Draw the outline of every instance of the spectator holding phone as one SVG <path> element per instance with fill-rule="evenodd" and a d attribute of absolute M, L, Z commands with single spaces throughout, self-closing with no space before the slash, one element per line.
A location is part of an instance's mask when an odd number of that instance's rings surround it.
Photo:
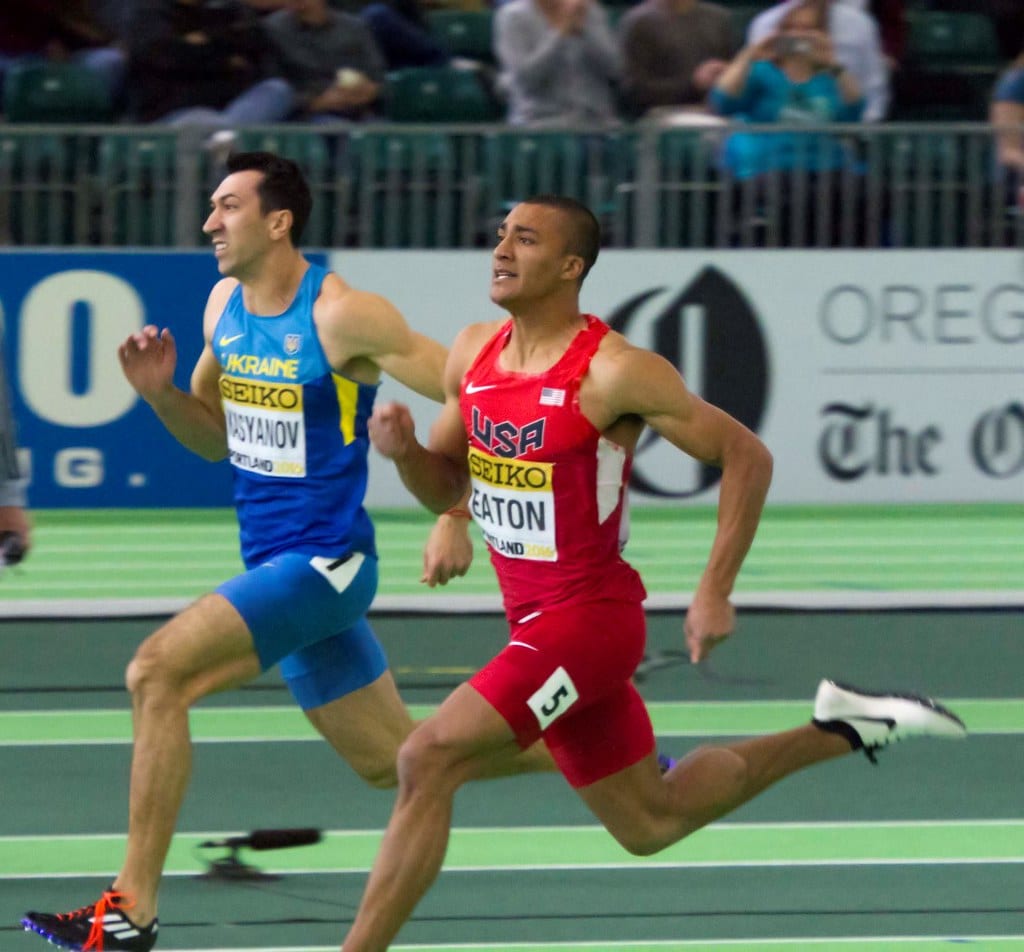
<path fill-rule="evenodd" d="M 821 19 L 821 29 L 828 34 L 832 42 L 836 62 L 841 63 L 856 79 L 865 100 L 862 120 L 869 122 L 885 119 L 891 97 L 889 69 L 886 61 L 879 24 L 873 16 L 859 4 L 843 0 L 816 0 L 814 5 Z M 755 44 L 779 31 L 783 21 L 796 7 L 804 5 L 803 0 L 783 0 L 760 13 L 750 23 L 747 33 L 747 44 Z"/>
<path fill-rule="evenodd" d="M 719 114 L 753 123 L 815 124 L 859 121 L 865 105 L 858 81 L 836 60 L 830 36 L 824 31 L 819 5 L 815 0 L 805 0 L 789 9 L 781 22 L 779 31 L 744 47 L 724 71 L 711 91 L 711 105 Z M 726 140 L 724 163 L 736 178 L 748 178 L 771 170 L 801 168 L 814 172 L 842 167 L 847 159 L 840 143 L 832 137 L 816 133 L 789 132 L 776 135 L 735 133 Z"/>
<path fill-rule="evenodd" d="M 769 222 L 785 245 L 800 245 L 809 237 L 812 243 L 831 245 L 837 240 L 840 221 L 840 170 L 858 170 L 855 157 L 838 137 L 820 127 L 827 123 L 860 121 L 865 104 L 857 79 L 836 60 L 830 36 L 823 30 L 821 7 L 815 0 L 806 0 L 791 7 L 781 22 L 778 32 L 745 47 L 731 62 L 711 91 L 711 106 L 722 116 L 755 124 L 784 123 L 781 131 L 733 132 L 725 139 L 722 156 L 723 169 L 739 182 L 732 197 L 759 219 L 769 212 Z M 854 205 L 846 214 L 859 215 Z M 803 132 L 798 126 L 818 127 Z"/>

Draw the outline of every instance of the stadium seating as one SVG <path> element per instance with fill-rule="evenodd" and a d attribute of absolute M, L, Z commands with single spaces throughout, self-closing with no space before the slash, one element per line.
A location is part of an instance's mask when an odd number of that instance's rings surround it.
<path fill-rule="evenodd" d="M 82 164 L 88 169 L 89 157 L 87 147 L 76 151 L 72 137 L 49 133 L 19 134 L 13 133 L 0 134 L 0 241 L 23 245 L 64 245 L 89 242 L 90 185 L 87 175 L 78 174 Z"/>
<path fill-rule="evenodd" d="M 457 153 L 453 138 L 442 132 L 414 132 L 398 134 L 370 128 L 356 131 L 346 137 L 336 178 L 343 184 L 345 203 L 340 213 L 347 215 L 354 228 L 349 240 L 361 246 L 408 248 L 413 247 L 449 247 L 459 244 L 460 217 L 465 211 L 474 216 L 477 191 L 474 177 L 458 174 Z"/>
<path fill-rule="evenodd" d="M 331 245 L 336 237 L 344 233 L 345 221 L 334 221 L 336 195 L 330 187 L 332 159 L 326 138 L 315 131 L 277 127 L 271 130 L 239 130 L 237 146 L 239 150 L 265 150 L 289 158 L 301 167 L 311 183 L 323 183 L 322 187 L 315 187 L 313 209 L 302 239 L 305 245 L 311 247 L 326 247 Z"/>
<path fill-rule="evenodd" d="M 394 71 L 388 74 L 385 95 L 385 112 L 388 119 L 397 122 L 433 123 L 488 122 L 502 118 L 503 110 L 487 86 L 485 79 L 477 70 L 448 67 L 418 67 Z"/>
<path fill-rule="evenodd" d="M 100 77 L 88 69 L 69 63 L 48 62 L 16 62 L 5 72 L 4 87 L 4 112 L 8 123 L 80 123 L 111 122 L 115 116 L 108 89 Z"/>
<path fill-rule="evenodd" d="M 428 11 L 427 18 L 432 34 L 441 41 L 451 55 L 484 63 L 494 63 L 492 36 L 493 12 L 489 9 L 471 11 L 439 9 Z"/>
<path fill-rule="evenodd" d="M 909 31 L 907 58 L 909 62 L 936 70 L 948 67 L 993 69 L 998 68 L 1000 61 L 999 47 L 994 24 L 991 18 L 981 13 L 913 9 L 907 12 Z"/>
<path fill-rule="evenodd" d="M 909 33 L 907 53 L 904 64 L 894 78 L 894 101 L 889 118 L 910 121 L 981 121 L 987 117 L 988 97 L 1001 65 L 996 33 L 992 20 L 982 13 L 912 9 L 907 14 Z"/>
<path fill-rule="evenodd" d="M 97 177 L 100 206 L 100 231 L 103 244 L 135 246 L 169 246 L 175 243 L 176 208 L 174 183 L 176 175 L 176 137 L 172 132 L 140 135 L 114 134 L 103 137 L 99 145 Z"/>

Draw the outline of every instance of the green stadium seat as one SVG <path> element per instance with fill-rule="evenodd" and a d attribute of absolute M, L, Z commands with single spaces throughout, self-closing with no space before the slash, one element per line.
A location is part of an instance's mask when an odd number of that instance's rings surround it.
<path fill-rule="evenodd" d="M 86 68 L 68 63 L 21 63 L 11 65 L 4 76 L 4 112 L 8 123 L 99 123 L 113 121 L 114 113 L 109 91 L 101 77 Z"/>
<path fill-rule="evenodd" d="M 499 220 L 518 202 L 536 194 L 551 193 L 566 195 L 586 202 L 586 153 L 582 137 L 576 132 L 548 130 L 527 131 L 510 129 L 491 134 L 485 141 L 486 186 L 489 191 L 488 207 Z"/>
<path fill-rule="evenodd" d="M 985 69 L 996 69 L 1000 62 L 999 45 L 994 23 L 985 13 L 927 10 L 912 10 L 907 13 L 909 29 L 907 52 L 908 61 L 921 67 L 936 71 L 949 67 L 979 67 Z"/>
<path fill-rule="evenodd" d="M 575 198 L 590 208 L 600 221 L 605 239 L 626 242 L 629 232 L 626 216 L 631 206 L 636 170 L 635 158 L 637 134 L 629 128 L 612 130 L 578 131 L 563 129 L 509 129 L 488 133 L 484 138 L 483 160 L 487 242 L 492 241 L 494 229 L 516 203 L 538 194 L 562 194 Z"/>
<path fill-rule="evenodd" d="M 76 174 L 78 170 L 73 139 L 64 135 L 45 133 L 24 135 L 8 133 L 0 135 L 0 241 L 18 245 L 71 245 L 82 242 L 89 223 L 80 224 L 83 210 L 87 218 L 91 184 Z"/>
<path fill-rule="evenodd" d="M 657 236 L 657 245 L 665 247 L 698 247 L 713 243 L 714 230 L 722 192 L 716 166 L 716 156 L 721 140 L 720 130 L 704 128 L 670 128 L 660 131 L 657 152 L 661 215 L 659 216 L 660 232 Z"/>
<path fill-rule="evenodd" d="M 502 118 L 503 110 L 487 86 L 484 78 L 478 71 L 444 67 L 418 67 L 395 71 L 388 74 L 386 87 L 385 108 L 386 118 L 396 122 L 413 122 L 428 123 L 491 122 Z"/>
<path fill-rule="evenodd" d="M 894 101 L 890 113 L 890 119 L 913 121 L 983 121 L 987 118 L 988 98 L 1001 64 L 998 40 L 992 20 L 986 14 L 963 11 L 909 10 L 907 16 L 910 31 L 904 65 L 894 76 Z"/>
<path fill-rule="evenodd" d="M 346 139 L 339 165 L 339 178 L 345 182 L 347 195 L 346 213 L 359 231 L 353 237 L 360 246 L 395 248 L 426 247 L 451 247 L 457 245 L 458 221 L 468 190 L 468 178 L 458 174 L 453 139 L 446 133 L 361 129 L 352 132 Z"/>
<path fill-rule="evenodd" d="M 97 174 L 99 189 L 101 239 L 104 244 L 167 247 L 176 244 L 176 136 L 175 132 L 147 133 L 138 135 L 114 133 L 103 137 L 99 145 Z"/>
<path fill-rule="evenodd" d="M 431 10 L 426 15 L 432 34 L 441 41 L 452 56 L 470 59 L 485 63 L 493 63 L 492 29 L 493 13 L 490 9 L 474 11 L 452 10 Z"/>
<path fill-rule="evenodd" d="M 332 227 L 335 200 L 331 153 L 325 135 L 314 129 L 271 129 L 250 128 L 238 130 L 235 151 L 268 151 L 292 160 L 298 164 L 307 178 L 313 197 L 311 215 L 301 240 L 304 245 L 311 247 L 328 247 L 335 243 L 335 238 L 343 229 L 343 222 L 334 223 L 339 227 Z"/>

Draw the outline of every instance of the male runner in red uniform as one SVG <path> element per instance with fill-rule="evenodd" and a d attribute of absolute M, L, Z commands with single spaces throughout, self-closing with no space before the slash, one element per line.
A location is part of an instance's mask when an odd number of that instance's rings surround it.
<path fill-rule="evenodd" d="M 963 736 L 966 730 L 955 715 L 922 697 L 868 694 L 824 680 L 819 687 L 812 722 L 789 731 L 695 751 L 663 775 L 658 768 L 652 725 L 631 677 L 644 649 L 643 586 L 637 573 L 620 557 L 620 535 L 631 457 L 643 428 L 649 426 L 684 453 L 721 468 L 718 527 L 708 562 L 687 614 L 684 632 L 692 661 L 698 663 L 732 631 L 735 613 L 728 597 L 753 538 L 770 481 L 771 456 L 760 440 L 740 423 L 688 391 L 674 367 L 655 353 L 640 349 L 579 308 L 579 286 L 598 254 L 599 225 L 588 209 L 569 199 L 543 195 L 515 206 L 499 230 L 493 263 L 491 299 L 512 314 L 510 322 L 472 325 L 459 334 L 445 370 L 446 402 L 426 448 L 417 442 L 408 409 L 396 404 L 378 409 L 369 425 L 377 450 L 394 460 L 405 484 L 431 510 L 443 512 L 472 484 L 470 510 L 483 531 L 502 590 L 512 636 L 504 649 L 415 729 L 399 751 L 399 797 L 343 952 L 379 952 L 387 948 L 441 868 L 449 833 L 454 793 L 494 753 L 543 738 L 568 781 L 616 839 L 633 854 L 653 854 L 737 807 L 785 775 L 856 749 L 873 750 L 910 735 Z"/>

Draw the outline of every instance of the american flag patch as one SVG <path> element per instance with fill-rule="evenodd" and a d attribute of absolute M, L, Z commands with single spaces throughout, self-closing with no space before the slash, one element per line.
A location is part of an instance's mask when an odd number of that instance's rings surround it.
<path fill-rule="evenodd" d="M 564 406 L 566 393 L 565 389 L 544 387 L 541 392 L 539 403 L 540 405 L 555 406 Z"/>

